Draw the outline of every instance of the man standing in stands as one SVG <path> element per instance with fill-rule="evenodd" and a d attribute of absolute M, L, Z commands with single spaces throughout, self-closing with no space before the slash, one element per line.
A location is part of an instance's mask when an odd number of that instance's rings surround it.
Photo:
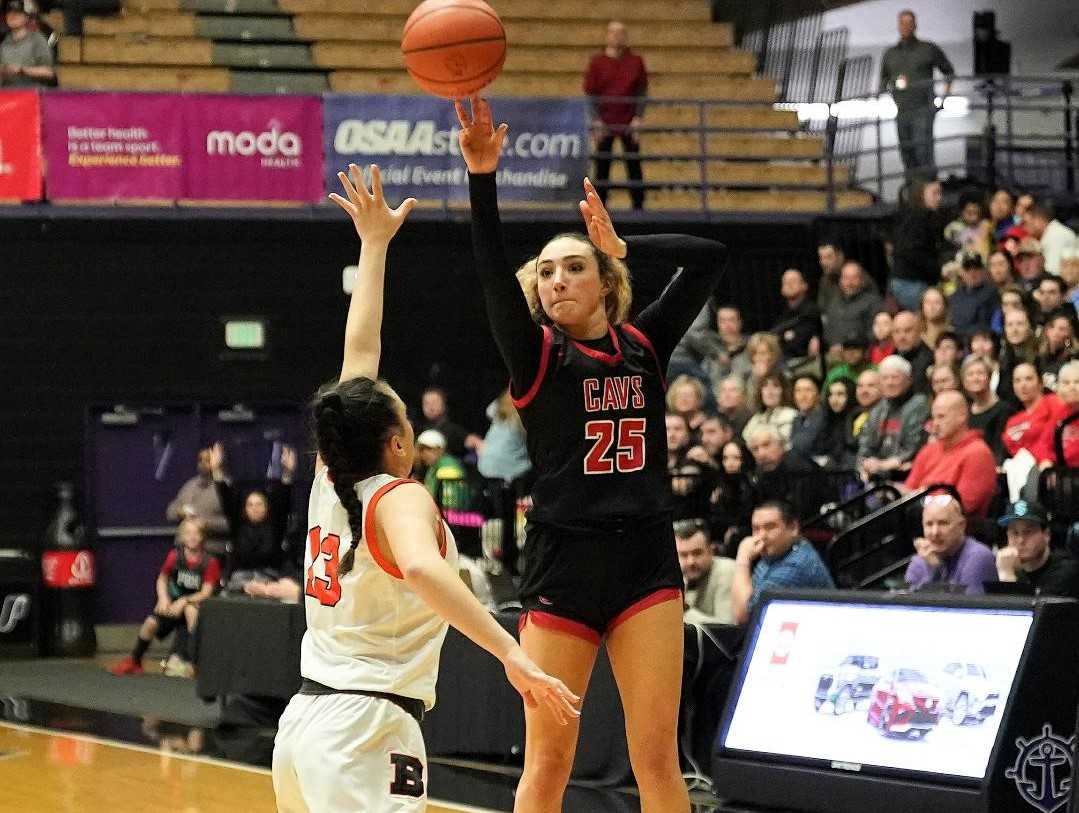
<path fill-rule="evenodd" d="M 984 519 L 996 490 L 996 464 L 994 456 L 979 432 L 968 427 L 969 409 L 966 398 L 958 390 L 945 390 L 934 399 L 931 411 L 934 439 L 921 449 L 915 457 L 912 469 L 903 487 L 913 491 L 937 483 L 946 483 L 955 486 L 969 515 Z"/>
<path fill-rule="evenodd" d="M 966 521 L 962 505 L 949 493 L 927 495 L 924 501 L 922 520 L 924 536 L 913 541 L 917 553 L 908 566 L 904 580 L 910 589 L 917 590 L 932 585 L 946 585 L 964 586 L 966 594 L 983 594 L 985 581 L 997 581 L 997 572 L 994 554 L 987 546 L 966 535 Z"/>
<path fill-rule="evenodd" d="M 229 535 L 229 527 L 212 474 L 212 450 L 207 448 L 199 451 L 197 459 L 197 474 L 183 484 L 175 497 L 167 506 L 166 517 L 169 522 L 178 523 L 186 519 L 197 519 L 201 524 L 204 532 L 206 545 L 209 552 L 216 555 L 224 552 Z"/>
<path fill-rule="evenodd" d="M 800 270 L 791 268 L 784 272 L 781 279 L 781 295 L 786 303 L 786 308 L 780 315 L 771 332 L 778 336 L 785 361 L 800 360 L 810 356 L 819 354 L 819 338 L 822 330 L 821 311 L 813 300 L 809 298 L 809 285 Z M 815 343 L 818 347 L 812 348 Z"/>
<path fill-rule="evenodd" d="M 30 29 L 31 16 L 24 0 L 8 0 L 5 19 L 9 32 L 0 43 L 0 86 L 30 88 L 48 86 L 55 77 L 52 53 L 44 36 L 38 32 Z"/>
<path fill-rule="evenodd" d="M 944 97 L 950 92 L 951 80 L 955 73 L 953 66 L 936 44 L 918 39 L 916 35 L 916 16 L 911 10 L 903 10 L 898 16 L 899 43 L 886 51 L 881 62 L 881 92 L 891 92 L 897 108 L 896 127 L 900 150 L 907 179 L 934 178 L 936 174 L 933 137 L 933 125 L 937 110 L 933 85 L 934 69 L 939 70 L 946 78 Z"/>
<path fill-rule="evenodd" d="M 1028 233 L 1040 243 L 1044 258 L 1044 270 L 1056 276 L 1060 273 L 1060 263 L 1065 252 L 1077 246 L 1077 237 L 1075 232 L 1056 219 L 1052 204 L 1037 201 L 1024 215 L 1024 225 Z"/>
<path fill-rule="evenodd" d="M 584 79 L 584 91 L 589 97 L 592 110 L 592 126 L 597 154 L 610 153 L 616 139 L 620 140 L 629 180 L 638 183 L 643 181 L 638 134 L 644 110 L 648 81 L 644 60 L 628 48 L 626 27 L 620 21 L 610 21 L 607 27 L 605 49 L 593 56 Z M 606 204 L 611 161 L 609 157 L 598 157 L 596 161 L 596 187 L 601 200 Z M 642 186 L 633 186 L 630 191 L 634 209 L 641 210 L 644 204 L 645 191 Z"/>

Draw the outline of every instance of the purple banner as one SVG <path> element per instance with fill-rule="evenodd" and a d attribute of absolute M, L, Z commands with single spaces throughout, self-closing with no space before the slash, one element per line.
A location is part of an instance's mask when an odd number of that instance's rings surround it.
<path fill-rule="evenodd" d="M 41 96 L 48 197 L 53 200 L 118 200 L 173 201 L 182 195 L 184 170 L 183 110 L 177 96 L 161 94 L 89 93 L 52 91 Z"/>
<path fill-rule="evenodd" d="M 312 96 L 279 96 L 249 97 L 222 95 L 184 97 L 186 150 L 185 199 L 204 201 L 265 201 L 316 202 L 322 199 L 322 104 L 320 98 Z"/>

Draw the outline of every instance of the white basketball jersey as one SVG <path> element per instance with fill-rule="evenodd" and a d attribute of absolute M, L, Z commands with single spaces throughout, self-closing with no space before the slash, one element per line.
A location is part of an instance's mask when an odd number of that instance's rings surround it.
<path fill-rule="evenodd" d="M 385 493 L 408 481 L 382 474 L 364 480 L 355 486 L 363 503 L 364 536 L 356 547 L 354 568 L 338 581 L 337 564 L 353 540 L 346 513 L 324 468 L 314 477 L 309 506 L 309 531 L 305 562 L 305 601 L 307 628 L 301 647 L 301 675 L 332 688 L 388 692 L 422 700 L 429 711 L 434 704 L 440 653 L 448 625 L 405 584 L 398 568 L 384 558 L 377 545 L 374 520 L 377 503 Z M 442 522 L 439 542 L 443 556 L 453 569 L 457 570 L 457 549 L 450 529 Z"/>

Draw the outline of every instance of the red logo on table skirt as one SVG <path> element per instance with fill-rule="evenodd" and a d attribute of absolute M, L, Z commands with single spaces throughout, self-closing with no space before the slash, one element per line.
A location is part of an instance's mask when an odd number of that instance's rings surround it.
<path fill-rule="evenodd" d="M 773 650 L 770 662 L 771 664 L 782 665 L 786 664 L 793 648 L 795 635 L 798 627 L 798 622 L 783 622 L 779 629 L 777 641 Z"/>
<path fill-rule="evenodd" d="M 93 586 L 95 582 L 95 565 L 93 552 L 86 550 L 76 551 L 64 550 L 62 551 L 45 551 L 42 557 L 42 574 L 46 586 L 52 588 L 76 588 Z"/>

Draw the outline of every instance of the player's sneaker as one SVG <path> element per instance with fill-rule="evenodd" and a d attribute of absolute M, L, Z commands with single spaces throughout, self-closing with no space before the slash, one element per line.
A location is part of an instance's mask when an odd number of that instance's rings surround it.
<path fill-rule="evenodd" d="M 120 676 L 136 676 L 144 674 L 144 670 L 141 664 L 135 661 L 132 657 L 128 656 L 109 670 L 113 675 Z"/>
<path fill-rule="evenodd" d="M 172 653 L 163 664 L 163 675 L 173 677 L 184 677 L 184 662 L 177 653 Z"/>

